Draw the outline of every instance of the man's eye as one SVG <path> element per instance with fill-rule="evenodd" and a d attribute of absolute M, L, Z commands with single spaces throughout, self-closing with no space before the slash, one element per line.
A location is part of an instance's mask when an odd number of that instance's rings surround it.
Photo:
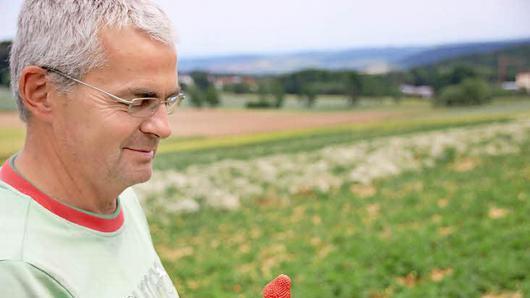
<path fill-rule="evenodd" d="M 137 99 L 133 101 L 132 105 L 135 107 L 140 108 L 150 106 L 150 105 L 152 102 L 152 100 L 150 99 Z"/>

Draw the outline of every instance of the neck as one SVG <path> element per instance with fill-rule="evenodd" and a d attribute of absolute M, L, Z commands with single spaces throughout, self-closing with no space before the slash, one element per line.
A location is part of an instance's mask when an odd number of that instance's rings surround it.
<path fill-rule="evenodd" d="M 109 187 L 109 182 L 103 177 L 99 177 L 98 181 L 88 173 L 84 172 L 81 164 L 70 159 L 68 155 L 63 154 L 53 142 L 53 138 L 45 137 L 37 139 L 33 136 L 37 135 L 46 136 L 40 133 L 31 135 L 29 128 L 24 147 L 18 155 L 15 161 L 15 166 L 17 170 L 22 176 L 36 187 L 49 196 L 59 201 L 84 210 L 96 213 L 105 214 L 111 214 L 117 209 L 117 197 L 126 187 Z"/>

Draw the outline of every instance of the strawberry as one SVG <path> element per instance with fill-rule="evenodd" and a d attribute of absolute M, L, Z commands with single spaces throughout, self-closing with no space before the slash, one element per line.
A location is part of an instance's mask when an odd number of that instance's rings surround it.
<path fill-rule="evenodd" d="M 281 274 L 273 280 L 266 285 L 263 290 L 263 298 L 289 298 L 292 296 L 290 295 L 291 281 L 287 275 Z"/>

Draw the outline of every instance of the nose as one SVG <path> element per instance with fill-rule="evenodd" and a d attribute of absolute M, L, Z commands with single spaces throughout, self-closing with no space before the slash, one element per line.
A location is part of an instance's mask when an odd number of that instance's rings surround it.
<path fill-rule="evenodd" d="M 168 119 L 168 114 L 165 105 L 161 104 L 156 111 L 151 117 L 147 118 L 141 123 L 140 130 L 144 133 L 149 134 L 153 134 L 163 139 L 169 137 L 171 134 L 171 130 Z"/>

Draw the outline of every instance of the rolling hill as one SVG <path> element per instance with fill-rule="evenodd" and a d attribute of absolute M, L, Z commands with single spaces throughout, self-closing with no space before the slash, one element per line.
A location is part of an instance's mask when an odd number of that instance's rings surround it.
<path fill-rule="evenodd" d="M 394 70 L 403 70 L 421 66 L 434 64 L 446 60 L 476 54 L 485 54 L 519 46 L 530 45 L 530 38 L 524 39 L 502 41 L 466 43 L 419 47 L 396 47 L 351 49 L 332 51 L 309 51 L 292 53 L 259 55 L 234 55 L 191 58 L 183 57 L 178 66 L 182 72 L 189 72 L 195 70 L 202 70 L 217 73 L 271 74 L 291 72 L 302 69 L 313 68 L 336 70 L 351 69 L 371 73 L 379 73 Z"/>

